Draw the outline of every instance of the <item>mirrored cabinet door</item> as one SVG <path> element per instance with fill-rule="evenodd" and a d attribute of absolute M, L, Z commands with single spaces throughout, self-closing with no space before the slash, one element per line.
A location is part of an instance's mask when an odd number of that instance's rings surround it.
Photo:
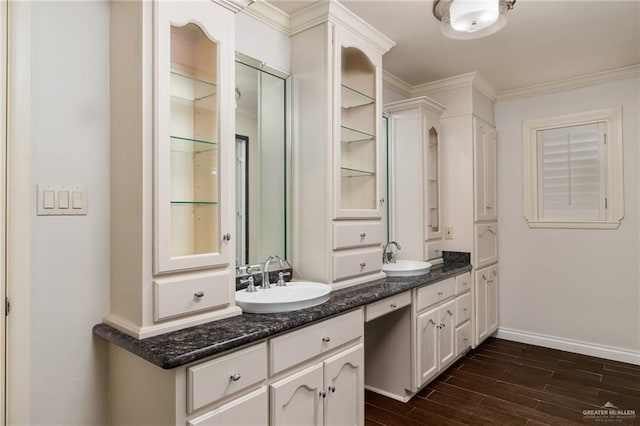
<path fill-rule="evenodd" d="M 381 217 L 380 198 L 380 167 L 379 144 L 381 116 L 379 93 L 379 65 L 373 62 L 369 54 L 353 45 L 352 35 L 344 32 L 339 39 L 341 43 L 339 62 L 339 74 L 340 83 L 337 95 L 339 101 L 338 134 L 337 138 L 339 145 L 336 152 L 339 179 L 336 188 L 336 218 L 377 218 Z"/>
<path fill-rule="evenodd" d="M 426 181 L 424 187 L 426 192 L 425 197 L 426 203 L 425 208 L 426 222 L 427 226 L 425 228 L 426 231 L 425 240 L 437 239 L 441 237 L 442 233 L 440 221 L 441 219 L 440 209 L 439 150 L 440 135 L 437 127 L 430 127 L 425 138 L 426 144 L 424 151 L 423 151 L 426 156 L 425 161 L 425 175 Z"/>
<path fill-rule="evenodd" d="M 232 86 L 230 70 L 233 66 L 220 59 L 227 58 L 228 25 L 216 17 L 211 5 L 201 2 L 188 2 L 183 4 L 159 3 L 157 21 L 158 28 L 156 89 L 157 103 L 157 133 L 155 137 L 157 166 L 155 171 L 157 272 L 200 268 L 228 264 L 231 237 L 227 211 L 230 207 L 228 186 L 233 184 L 233 175 L 229 173 L 229 154 L 236 150 L 234 141 L 230 136 L 233 123 L 228 121 L 231 104 L 227 94 Z"/>

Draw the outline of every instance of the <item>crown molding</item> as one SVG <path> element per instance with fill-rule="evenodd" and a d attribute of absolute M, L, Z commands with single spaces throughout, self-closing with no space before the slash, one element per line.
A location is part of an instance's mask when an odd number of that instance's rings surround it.
<path fill-rule="evenodd" d="M 389 72 L 383 69 L 383 85 L 388 88 L 408 98 L 412 97 L 413 90 L 413 86 L 408 83 L 400 78 Z"/>
<path fill-rule="evenodd" d="M 413 86 L 396 76 L 386 71 L 384 76 L 386 85 L 403 94 L 409 93 L 409 97 L 425 96 L 429 96 L 435 93 L 461 88 L 475 88 L 492 101 L 495 102 L 498 92 L 495 86 L 487 79 L 478 72 L 473 72 Z"/>
<path fill-rule="evenodd" d="M 290 18 L 288 14 L 268 3 L 263 0 L 256 0 L 255 2 L 245 9 L 242 12 L 251 17 L 266 25 L 271 27 L 287 35 L 290 35 Z"/>
<path fill-rule="evenodd" d="M 497 97 L 497 102 L 547 94 L 579 88 L 610 81 L 636 77 L 640 77 L 640 64 L 591 74 L 583 76 L 528 86 L 522 88 L 500 91 Z"/>
<path fill-rule="evenodd" d="M 392 113 L 400 111 L 404 111 L 408 109 L 419 108 L 423 108 L 436 113 L 440 116 L 446 109 L 446 107 L 425 96 L 418 97 L 391 103 L 385 105 L 385 112 Z"/>
<path fill-rule="evenodd" d="M 255 1 L 253 0 L 211 0 L 211 1 L 220 5 L 233 12 L 233 13 L 237 13 L 241 11 L 250 5 Z"/>
<path fill-rule="evenodd" d="M 310 3 L 310 5 L 290 15 L 290 26 L 289 35 L 293 35 L 312 27 L 325 22 L 331 22 L 340 24 L 350 29 L 363 38 L 371 43 L 374 48 L 381 54 L 385 53 L 395 45 L 395 42 L 390 39 L 338 2 L 333 0 Z"/>

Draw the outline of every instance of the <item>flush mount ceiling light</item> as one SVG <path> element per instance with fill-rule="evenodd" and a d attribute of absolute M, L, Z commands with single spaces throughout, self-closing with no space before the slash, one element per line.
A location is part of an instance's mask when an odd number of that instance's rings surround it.
<path fill-rule="evenodd" d="M 513 9 L 516 0 L 434 0 L 433 9 L 433 13 L 436 18 L 441 21 L 441 30 L 444 35 L 450 38 L 463 40 L 468 39 L 475 39 L 487 36 L 496 32 L 505 26 L 507 22 L 507 12 Z"/>

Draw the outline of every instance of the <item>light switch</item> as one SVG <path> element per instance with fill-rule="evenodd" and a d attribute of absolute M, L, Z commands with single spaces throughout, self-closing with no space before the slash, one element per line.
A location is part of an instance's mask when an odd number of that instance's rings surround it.
<path fill-rule="evenodd" d="M 68 209 L 69 207 L 69 192 L 64 190 L 58 192 L 58 208 L 61 209 Z"/>
<path fill-rule="evenodd" d="M 55 191 L 51 190 L 45 190 L 42 197 L 42 205 L 44 209 L 54 209 L 55 207 Z"/>
<path fill-rule="evenodd" d="M 72 205 L 73 209 L 82 209 L 83 207 L 83 195 L 81 191 L 73 191 L 72 196 Z"/>
<path fill-rule="evenodd" d="M 37 185 L 37 215 L 42 216 L 61 216 L 70 215 L 79 216 L 87 214 L 87 186 L 57 185 Z"/>

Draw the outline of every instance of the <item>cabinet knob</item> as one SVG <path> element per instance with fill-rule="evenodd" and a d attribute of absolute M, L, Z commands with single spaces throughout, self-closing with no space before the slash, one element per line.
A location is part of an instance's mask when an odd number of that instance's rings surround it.
<path fill-rule="evenodd" d="M 469 341 L 469 339 L 467 338 L 463 338 L 463 340 L 465 343 Z"/>
<path fill-rule="evenodd" d="M 366 267 L 366 262 L 361 262 L 360 264 L 360 268 L 363 269 Z"/>
<path fill-rule="evenodd" d="M 335 393 L 336 388 L 334 387 L 336 386 L 329 386 L 328 390 L 329 388 L 329 392 L 330 391 L 333 393 Z"/>
<path fill-rule="evenodd" d="M 379 201 L 381 205 L 384 204 L 385 200 L 384 196 L 382 199 L 381 197 Z"/>
<path fill-rule="evenodd" d="M 230 375 L 230 380 L 235 382 L 241 379 L 241 374 L 236 372 Z"/>
<path fill-rule="evenodd" d="M 464 309 L 463 307 L 463 311 L 466 312 L 469 310 L 465 307 Z"/>
<path fill-rule="evenodd" d="M 395 309 L 397 306 L 395 303 L 391 303 L 393 304 L 390 304 L 390 307 Z"/>
<path fill-rule="evenodd" d="M 494 276 L 497 276 L 497 273 L 494 269 L 492 272 Z"/>
<path fill-rule="evenodd" d="M 443 292 L 437 292 L 438 297 L 439 296 L 443 296 Z"/>
<path fill-rule="evenodd" d="M 199 291 L 195 293 L 194 292 L 194 297 L 199 298 L 205 297 L 204 296 L 204 292 L 200 291 Z"/>
<path fill-rule="evenodd" d="M 487 280 L 486 275 L 483 274 L 482 277 L 483 280 L 486 280 L 486 278 Z"/>
<path fill-rule="evenodd" d="M 441 324 L 441 328 L 445 328 L 445 324 L 443 324 L 445 323 Z"/>
<path fill-rule="evenodd" d="M 326 394 L 327 396 L 326 392 L 321 390 L 320 392 L 319 390 L 319 396 L 323 398 L 326 398 Z"/>
<path fill-rule="evenodd" d="M 322 337 L 322 342 L 328 343 L 331 340 L 330 337 L 326 336 L 324 337 Z"/>
<path fill-rule="evenodd" d="M 360 233 L 360 237 L 361 239 L 365 239 L 366 238 L 366 234 L 367 233 L 364 232 Z"/>
<path fill-rule="evenodd" d="M 230 241 L 231 239 L 231 235 L 230 233 L 226 233 L 223 237 L 223 240 L 226 241 Z"/>

